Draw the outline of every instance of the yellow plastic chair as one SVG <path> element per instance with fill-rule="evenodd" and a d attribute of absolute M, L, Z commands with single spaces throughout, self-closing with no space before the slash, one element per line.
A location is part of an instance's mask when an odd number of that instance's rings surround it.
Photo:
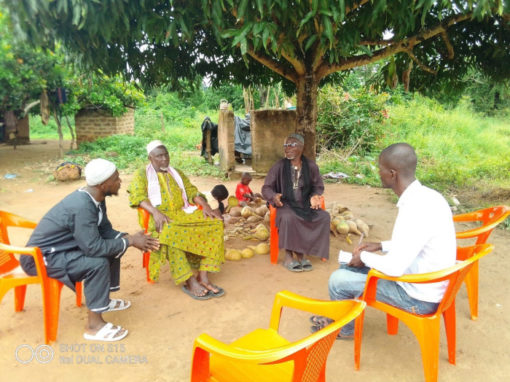
<path fill-rule="evenodd" d="M 326 301 L 307 298 L 288 291 L 281 291 L 275 296 L 270 322 L 268 329 L 257 329 L 230 344 L 226 344 L 217 340 L 206 334 L 202 334 L 195 340 L 193 352 L 191 382 L 198 382 L 212 381 L 245 382 L 255 381 L 260 382 L 284 382 L 289 381 L 296 382 L 301 381 L 306 382 L 325 381 L 325 375 L 327 356 L 342 326 L 359 316 L 365 307 L 365 302 L 353 300 L 337 301 Z M 300 340 L 293 342 L 288 341 L 278 333 L 280 319 L 283 307 L 292 308 L 331 318 L 334 322 L 322 329 Z"/>
<path fill-rule="evenodd" d="M 19 247 L 11 246 L 9 239 L 7 227 L 16 227 L 34 229 L 37 224 L 21 217 L 4 211 L 0 211 L 0 302 L 9 290 L 14 288 L 15 297 L 14 302 L 16 312 L 23 311 L 27 285 L 34 284 L 40 284 L 42 293 L 43 317 L 45 333 L 45 343 L 47 344 L 56 340 L 58 325 L 60 294 L 63 284 L 57 280 L 47 276 L 46 269 L 41 252 L 38 247 Z M 13 254 L 20 254 L 33 256 L 37 272 L 37 276 L 30 276 L 19 270 L 18 272 L 19 261 Z M 77 306 L 81 306 L 82 286 L 82 282 L 76 282 L 76 302 Z"/>
<path fill-rule="evenodd" d="M 436 382 L 438 378 L 440 323 L 441 314 L 443 316 L 448 346 L 448 359 L 451 364 L 455 364 L 456 340 L 456 330 L 455 297 L 466 275 L 475 263 L 482 257 L 490 253 L 494 249 L 492 244 L 482 244 L 469 247 L 457 247 L 457 254 L 468 259 L 444 270 L 423 274 L 405 275 L 401 277 L 391 277 L 372 269 L 368 275 L 362 300 L 369 306 L 387 313 L 387 328 L 388 334 L 394 335 L 398 333 L 398 324 L 399 320 L 405 323 L 415 335 L 420 345 L 424 372 L 426 382 Z M 420 315 L 411 313 L 385 303 L 376 300 L 376 293 L 377 283 L 379 279 L 412 283 L 431 283 L 448 280 L 448 286 L 436 312 L 428 315 Z M 355 330 L 355 369 L 359 371 L 364 312 L 356 319 Z"/>
<path fill-rule="evenodd" d="M 476 244 L 484 244 L 496 226 L 505 221 L 510 214 L 510 207 L 502 205 L 500 206 L 492 207 L 467 213 L 455 215 L 453 218 L 455 222 L 475 222 L 480 223 L 480 226 L 464 231 L 460 231 L 456 233 L 457 239 L 471 239 L 476 238 Z M 478 317 L 479 266 L 477 261 L 473 266 L 471 270 L 467 275 L 465 280 L 470 308 L 471 319 L 475 321 Z M 466 260 L 458 257 L 457 260 Z"/>

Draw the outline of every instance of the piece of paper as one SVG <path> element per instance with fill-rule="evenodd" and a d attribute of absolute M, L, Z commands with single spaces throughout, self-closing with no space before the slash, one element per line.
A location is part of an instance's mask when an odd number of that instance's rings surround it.
<path fill-rule="evenodd" d="M 352 253 L 340 250 L 339 252 L 338 261 L 341 264 L 349 264 L 352 258 Z"/>

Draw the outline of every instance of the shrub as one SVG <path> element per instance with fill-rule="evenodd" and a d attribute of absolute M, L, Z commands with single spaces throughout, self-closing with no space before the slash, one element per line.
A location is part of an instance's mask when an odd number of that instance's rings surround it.
<path fill-rule="evenodd" d="M 369 152 L 373 149 L 383 132 L 383 122 L 386 116 L 385 104 L 389 97 L 388 93 L 376 94 L 363 88 L 354 90 L 350 93 L 343 91 L 341 87 L 327 85 L 320 90 L 318 101 L 317 140 L 320 146 L 328 149 L 337 148 L 351 148 L 352 151 Z"/>

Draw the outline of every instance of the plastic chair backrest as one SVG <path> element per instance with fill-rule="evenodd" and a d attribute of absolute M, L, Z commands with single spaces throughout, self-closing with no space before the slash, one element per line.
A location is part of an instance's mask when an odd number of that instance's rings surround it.
<path fill-rule="evenodd" d="M 454 222 L 481 222 L 480 226 L 469 230 L 457 232 L 456 235 L 457 239 L 477 238 L 476 244 L 482 244 L 486 242 L 492 231 L 495 227 L 504 221 L 510 214 L 510 207 L 504 205 L 500 205 L 467 213 L 455 215 L 453 217 Z"/>
<path fill-rule="evenodd" d="M 10 244 L 8 233 L 8 227 L 35 228 L 37 224 L 31 221 L 25 219 L 17 215 L 3 211 L 0 211 L 0 243 Z M 0 274 L 9 272 L 16 268 L 19 264 L 19 261 L 15 258 L 13 254 L 5 251 L 0 250 Z"/>
<path fill-rule="evenodd" d="M 256 339 L 265 332 L 272 333 L 277 332 L 283 307 L 288 307 L 330 317 L 336 321 L 311 335 L 294 342 L 279 343 L 265 342 L 263 350 L 249 350 L 256 348 L 252 346 L 243 346 L 237 342 L 232 345 L 225 344 L 205 334 L 200 335 L 195 341 L 193 357 L 192 373 L 191 382 L 216 381 L 229 379 L 224 375 L 211 374 L 209 368 L 210 357 L 223 357 L 228 359 L 230 368 L 238 363 L 243 368 L 249 367 L 251 372 L 253 365 L 261 367 L 285 363 L 289 361 L 293 362 L 292 382 L 313 382 L 325 380 L 325 366 L 329 352 L 341 327 L 357 317 L 361 314 L 366 305 L 363 301 L 350 300 L 340 301 L 324 301 L 306 298 L 288 291 L 282 291 L 276 295 L 272 311 L 269 330 L 258 329 L 250 334 L 257 333 Z M 272 378 L 276 381 L 281 380 L 275 373 Z M 257 375 L 250 375 L 251 380 L 256 380 Z"/>

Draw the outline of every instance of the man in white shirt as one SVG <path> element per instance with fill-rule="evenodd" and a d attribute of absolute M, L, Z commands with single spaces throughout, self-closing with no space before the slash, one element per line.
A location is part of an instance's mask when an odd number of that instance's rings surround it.
<path fill-rule="evenodd" d="M 340 300 L 356 298 L 362 296 L 368 271 L 372 268 L 391 276 L 400 276 L 406 274 L 416 274 L 437 271 L 455 264 L 456 254 L 456 246 L 455 233 L 451 211 L 447 202 L 439 193 L 422 185 L 415 177 L 417 159 L 414 149 L 408 143 L 396 143 L 384 149 L 379 156 L 379 173 L 383 187 L 392 189 L 399 198 L 397 205 L 399 210 L 393 229 L 391 240 L 378 243 L 363 243 L 354 249 L 352 259 L 347 266 L 343 265 L 330 276 L 329 285 L 329 292 L 331 300 Z M 412 284 L 379 279 L 377 289 L 377 299 L 405 310 L 421 314 L 429 314 L 435 311 L 446 289 L 447 282 L 428 284 Z M 354 320 L 340 330 L 339 338 L 352 338 L 354 330 Z M 314 324 L 312 330 L 318 330 L 329 322 L 323 317 L 314 316 L 310 319 Z M 375 254 L 376 251 L 383 251 L 384 255 Z"/>

